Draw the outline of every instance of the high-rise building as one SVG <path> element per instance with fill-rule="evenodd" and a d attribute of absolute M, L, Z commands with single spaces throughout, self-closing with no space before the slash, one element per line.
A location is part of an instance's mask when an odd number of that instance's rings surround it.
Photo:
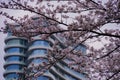
<path fill-rule="evenodd" d="M 50 36 L 48 40 L 43 40 L 38 36 L 32 37 L 34 38 L 33 41 L 29 41 L 25 38 L 21 37 L 17 37 L 13 36 L 11 32 L 9 31 L 8 30 L 8 35 L 5 40 L 5 45 L 6 43 L 5 49 L 5 53 L 6 53 L 4 57 L 5 61 L 4 67 L 5 71 L 3 75 L 4 75 L 5 79 L 6 80 L 26 80 L 25 77 L 25 73 L 24 68 L 27 67 L 31 67 L 31 65 L 33 62 L 35 66 L 36 65 L 43 63 L 41 62 L 46 62 L 48 61 L 46 57 L 47 55 L 47 51 L 52 49 L 52 45 L 53 45 L 55 40 L 59 41 L 60 45 L 55 45 L 58 46 L 61 48 L 63 48 L 65 47 L 60 38 L 61 37 L 59 37 L 55 35 Z M 82 80 L 87 80 L 86 76 L 83 74 L 73 70 L 74 69 L 70 69 L 67 65 L 68 59 L 67 59 L 60 61 L 53 66 L 47 71 L 45 72 L 43 76 L 41 76 L 37 77 L 37 80 Z M 77 48 L 76 50 L 81 50 L 84 54 L 86 51 L 86 47 L 82 44 L 80 44 Z M 32 80 L 36 80 L 36 79 L 33 78 Z"/>

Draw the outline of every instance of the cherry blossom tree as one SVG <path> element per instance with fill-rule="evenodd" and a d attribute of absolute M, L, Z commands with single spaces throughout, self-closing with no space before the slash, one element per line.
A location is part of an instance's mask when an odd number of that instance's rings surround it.
<path fill-rule="evenodd" d="M 64 47 L 64 48 L 60 50 L 56 45 L 57 45 L 61 44 L 57 40 L 53 46 L 53 50 L 49 51 L 48 52 L 48 57 L 49 63 L 44 63 L 40 65 L 36 66 L 33 63 L 33 70 L 36 69 L 39 71 L 31 75 L 27 75 L 26 79 L 30 77 L 41 75 L 52 66 L 56 63 L 66 58 L 72 60 L 72 62 L 68 63 L 68 66 L 73 69 L 79 72 L 83 72 L 87 75 L 90 80 L 119 80 L 120 78 L 120 47 L 120 0 L 104 0 L 106 1 L 100 0 L 48 0 L 9 0 L 7 1 L 1 1 L 0 6 L 1 9 L 4 9 L 27 11 L 34 14 L 38 16 L 39 17 L 34 18 L 30 18 L 29 15 L 25 15 L 22 17 L 18 19 L 13 16 L 10 16 L 8 12 L 0 11 L 0 15 L 4 16 L 12 20 L 20 26 L 19 28 L 15 28 L 15 26 L 5 21 L 4 22 L 12 32 L 14 36 L 24 37 L 28 38 L 31 42 L 32 38 L 33 37 L 39 35 L 43 39 L 47 39 L 52 35 L 56 35 L 60 36 L 66 40 L 63 41 Z M 87 48 L 87 53 L 83 55 L 81 51 L 75 51 L 75 50 L 80 44 L 84 44 Z M 1 32 L 7 32 L 7 28 L 3 28 L 2 27 Z M 100 45 L 94 46 L 98 43 L 103 43 Z M 101 46 L 100 48 L 96 48 L 97 46 Z M 78 65 L 74 67 L 73 66 L 73 65 Z M 41 68 L 37 68 L 40 67 L 41 65 Z M 52 52 L 54 51 L 55 53 Z"/>

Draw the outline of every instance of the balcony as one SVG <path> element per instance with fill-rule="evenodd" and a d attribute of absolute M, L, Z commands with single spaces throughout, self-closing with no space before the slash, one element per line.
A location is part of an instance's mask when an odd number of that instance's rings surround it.
<path fill-rule="evenodd" d="M 22 74 L 24 74 L 24 71 L 22 70 L 8 70 L 10 71 L 5 71 L 3 74 L 4 77 L 8 74 L 14 73 L 19 74 L 17 73 Z"/>
<path fill-rule="evenodd" d="M 52 75 L 49 71 L 47 71 L 42 75 L 47 76 L 53 80 L 56 80 L 54 76 L 53 77 L 53 73 Z"/>
<path fill-rule="evenodd" d="M 5 46 L 5 50 L 12 47 L 18 47 L 23 48 L 27 48 L 27 47 L 21 44 L 10 44 L 12 45 L 7 45 Z"/>
<path fill-rule="evenodd" d="M 14 64 L 25 65 L 27 65 L 23 62 L 17 61 L 13 61 L 9 62 L 5 62 L 4 67 L 4 68 L 9 65 Z"/>
<path fill-rule="evenodd" d="M 42 46 L 38 45 L 40 46 L 30 46 L 28 50 L 29 51 L 31 51 L 35 49 L 47 49 L 52 50 L 52 48 L 50 47 Z"/>
<path fill-rule="evenodd" d="M 57 75 L 63 79 L 61 80 L 65 80 L 67 79 L 54 68 L 54 67 L 55 66 L 51 67 L 51 70 Z"/>
<path fill-rule="evenodd" d="M 22 37 L 10 36 L 5 38 L 5 42 L 6 44 L 8 40 L 15 39 L 19 39 L 28 40 L 26 38 Z"/>
<path fill-rule="evenodd" d="M 59 63 L 55 64 L 61 69 L 67 73 L 78 79 L 87 80 L 86 76 L 81 73 L 79 73 L 73 70 L 66 66 L 63 66 Z"/>
<path fill-rule="evenodd" d="M 4 59 L 5 59 L 10 56 L 17 56 L 26 57 L 25 54 L 21 53 L 13 53 L 11 54 L 5 54 Z"/>
<path fill-rule="evenodd" d="M 30 55 L 28 58 L 28 60 L 36 58 L 45 58 L 46 56 L 46 54 L 38 54 L 40 55 L 36 54 L 38 55 Z"/>

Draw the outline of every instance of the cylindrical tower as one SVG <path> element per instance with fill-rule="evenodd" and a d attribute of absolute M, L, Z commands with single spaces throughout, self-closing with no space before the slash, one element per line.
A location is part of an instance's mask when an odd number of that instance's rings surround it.
<path fill-rule="evenodd" d="M 40 38 L 41 37 L 37 36 L 32 39 L 34 40 L 29 43 L 28 54 L 28 61 L 27 59 L 28 63 L 28 68 L 32 67 L 32 63 L 33 64 L 36 66 L 42 64 L 44 62 L 48 63 L 46 62 L 48 62 L 47 57 L 47 52 L 48 54 L 47 50 L 51 50 L 52 49 L 51 46 L 51 42 L 49 41 L 40 39 Z M 37 80 L 54 80 L 52 77 L 51 72 L 50 74 L 48 70 L 46 73 L 43 74 L 45 75 L 37 77 Z"/>
<path fill-rule="evenodd" d="M 4 75 L 5 79 L 6 80 L 16 80 L 20 79 L 25 80 L 23 79 L 24 77 L 24 73 L 23 68 L 27 65 L 25 63 L 25 59 L 26 55 L 25 54 L 27 48 L 26 44 L 27 46 L 27 40 L 24 38 L 17 37 L 13 36 L 7 36 L 6 40 L 5 38 L 5 43 L 6 45 L 4 49 L 6 54 L 5 55 L 4 57 L 5 61 L 4 67 L 5 71 L 3 75 Z"/>

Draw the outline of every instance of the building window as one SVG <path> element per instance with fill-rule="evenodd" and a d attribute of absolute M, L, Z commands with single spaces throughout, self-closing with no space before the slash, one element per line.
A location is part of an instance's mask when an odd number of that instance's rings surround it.
<path fill-rule="evenodd" d="M 11 56 L 6 59 L 7 62 L 14 61 L 23 61 L 24 63 L 24 58 L 19 56 Z"/>
<path fill-rule="evenodd" d="M 39 49 L 37 50 L 33 50 L 31 54 L 32 55 L 43 55 L 47 54 L 47 50 L 43 49 Z"/>
<path fill-rule="evenodd" d="M 20 70 L 24 67 L 16 64 L 12 64 L 14 65 L 10 65 L 6 67 L 6 70 Z"/>
<path fill-rule="evenodd" d="M 37 58 L 38 59 L 34 59 L 33 58 L 32 63 L 36 64 L 40 64 L 44 62 L 48 62 L 48 60 L 47 59 Z"/>
<path fill-rule="evenodd" d="M 13 79 L 18 80 L 19 76 L 19 74 L 13 73 L 6 75 L 6 80 L 15 80 Z"/>
<path fill-rule="evenodd" d="M 56 40 L 54 36 L 49 37 L 54 41 Z"/>
<path fill-rule="evenodd" d="M 9 40 L 7 43 L 7 45 L 16 44 L 27 45 L 27 41 L 25 40 L 13 39 L 15 40 Z"/>
<path fill-rule="evenodd" d="M 41 76 L 36 79 L 38 80 L 49 80 L 49 78 L 45 76 Z"/>
<path fill-rule="evenodd" d="M 19 40 L 9 40 L 7 43 L 7 45 L 14 44 L 19 44 Z"/>
<path fill-rule="evenodd" d="M 34 41 L 32 45 L 33 46 L 44 46 L 49 47 L 50 46 L 48 41 L 38 40 L 36 41 Z"/>
<path fill-rule="evenodd" d="M 84 45 L 80 45 L 76 47 L 75 50 L 80 51 L 83 53 L 86 53 L 86 47 Z"/>
<path fill-rule="evenodd" d="M 78 80 L 76 79 L 71 76 L 67 74 L 64 75 L 66 79 L 73 80 Z"/>
<path fill-rule="evenodd" d="M 60 62 L 60 66 L 61 64 L 63 66 L 65 70 L 77 76 L 80 76 L 81 78 L 85 78 L 85 75 L 76 71 L 72 69 L 69 69 L 71 68 L 66 65 L 62 63 L 62 64 Z M 67 63 L 71 62 L 67 59 L 65 59 L 66 63 Z M 71 65 L 71 67 L 75 67 L 79 65 Z M 75 80 L 77 80 L 76 78 Z M 73 80 L 74 80 L 74 79 L 73 78 Z"/>
<path fill-rule="evenodd" d="M 5 52 L 8 53 L 24 53 L 24 49 L 20 48 L 10 48 Z"/>
<path fill-rule="evenodd" d="M 23 45 L 27 45 L 27 41 L 25 40 L 20 40 L 19 43 Z"/>

